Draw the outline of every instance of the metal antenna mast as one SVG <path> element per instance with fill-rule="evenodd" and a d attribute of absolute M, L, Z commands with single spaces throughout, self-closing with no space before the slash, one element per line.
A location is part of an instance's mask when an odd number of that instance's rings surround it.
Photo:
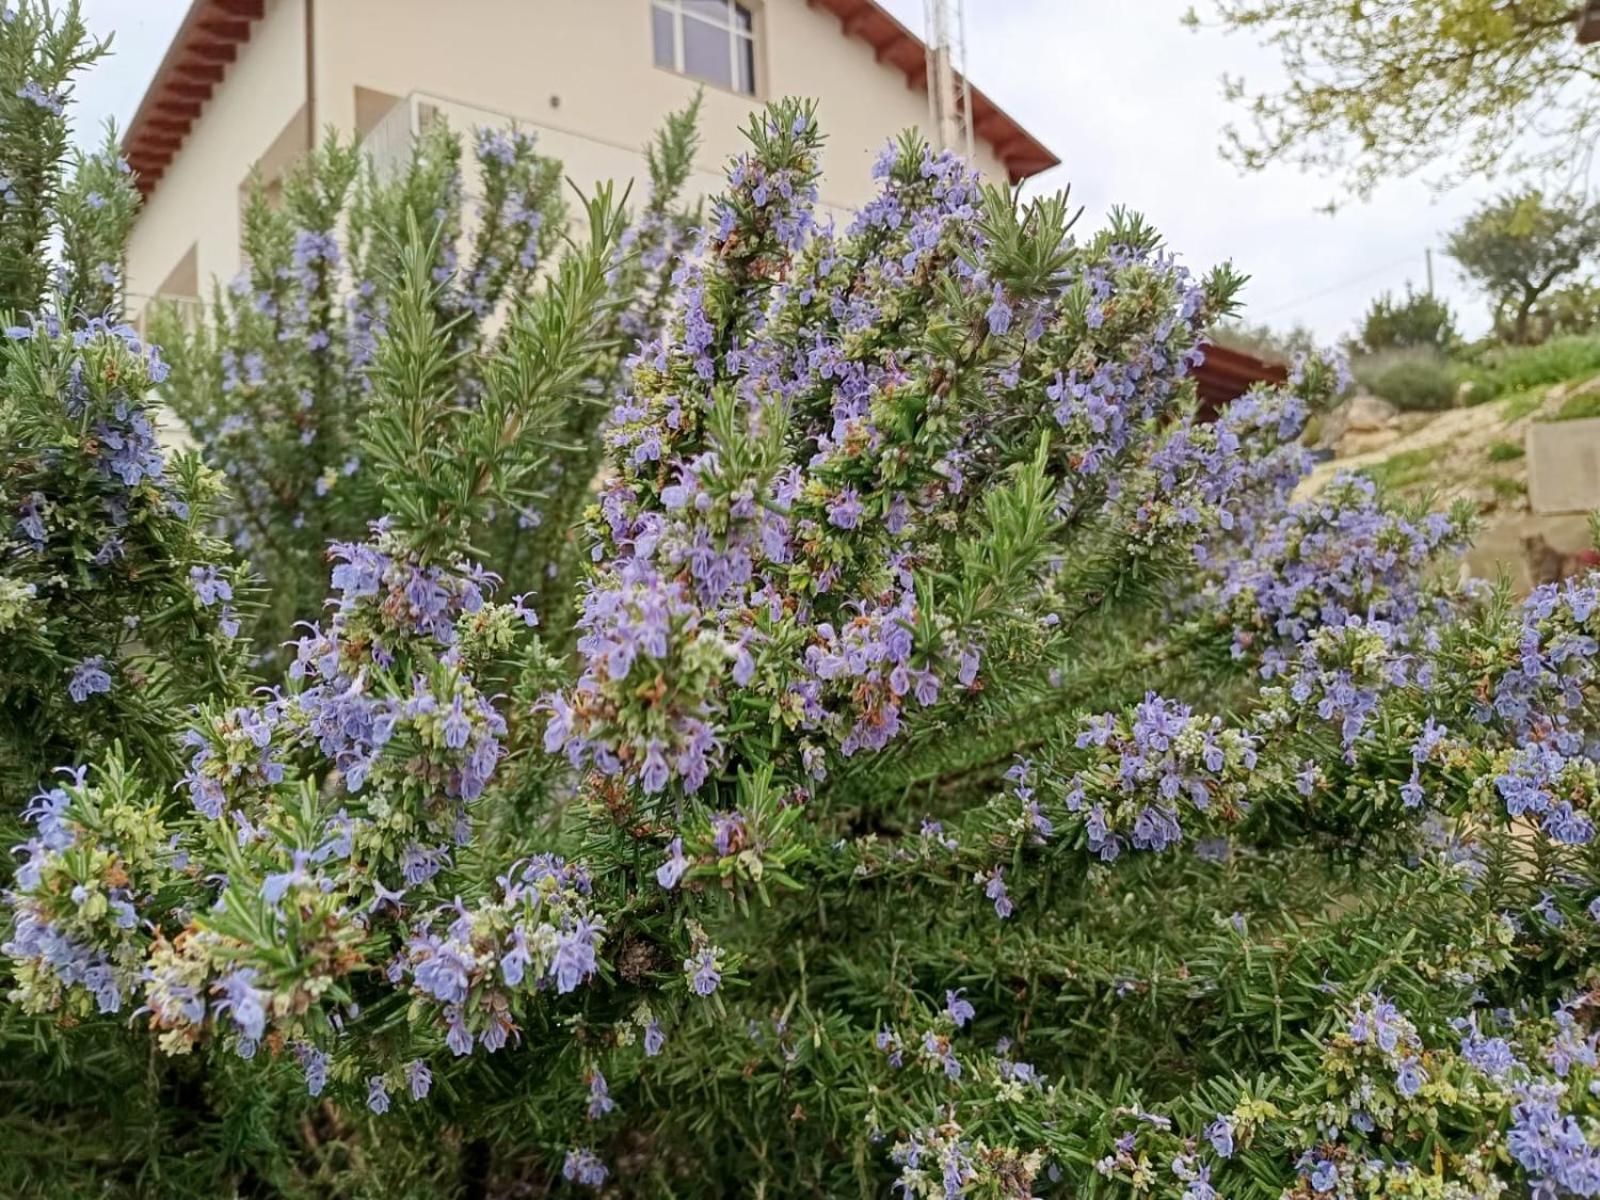
<path fill-rule="evenodd" d="M 964 0 L 925 0 L 926 76 L 932 129 L 940 149 L 956 151 L 970 160 L 973 154 L 971 108 L 965 47 L 966 39 Z"/>

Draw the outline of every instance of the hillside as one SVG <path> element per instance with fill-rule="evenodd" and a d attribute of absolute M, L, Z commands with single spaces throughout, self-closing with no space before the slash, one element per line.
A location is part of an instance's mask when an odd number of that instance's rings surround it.
<path fill-rule="evenodd" d="M 1334 449 L 1334 457 L 1316 467 L 1296 495 L 1312 496 L 1340 471 L 1360 470 L 1402 497 L 1445 504 L 1461 498 L 1472 502 L 1484 524 L 1466 563 L 1474 575 L 1494 579 L 1504 569 L 1520 591 L 1531 586 L 1540 570 L 1538 547 L 1531 553 L 1525 539 L 1540 538 L 1558 553 L 1570 555 L 1589 548 L 1588 518 L 1582 514 L 1539 516 L 1529 510 L 1525 443 L 1528 429 L 1536 422 L 1572 420 L 1600 416 L 1600 372 L 1555 383 L 1524 388 L 1482 404 L 1434 413 L 1403 413 L 1370 396 L 1358 396 L 1328 416 L 1320 441 Z"/>

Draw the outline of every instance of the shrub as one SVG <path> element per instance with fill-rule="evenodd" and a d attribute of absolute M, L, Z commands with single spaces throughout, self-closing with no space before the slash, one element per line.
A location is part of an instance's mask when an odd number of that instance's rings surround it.
<path fill-rule="evenodd" d="M 1453 406 L 1460 380 L 1457 369 L 1447 360 L 1432 350 L 1406 350 L 1373 355 L 1357 360 L 1352 368 L 1359 383 L 1368 390 L 1406 411 L 1437 411 Z"/>
<path fill-rule="evenodd" d="M 1309 329 L 1301 325 L 1294 326 L 1287 330 L 1277 330 L 1265 324 L 1252 324 L 1235 320 L 1219 322 L 1208 333 L 1209 337 L 1220 344 L 1237 349 L 1270 361 L 1292 363 L 1298 358 L 1319 353 L 1320 347 L 1315 336 Z"/>
<path fill-rule="evenodd" d="M 1600 373 L 1600 337 L 1588 336 L 1557 337 L 1536 346 L 1488 346 L 1473 356 L 1464 372 L 1486 399 L 1509 392 L 1540 388 Z"/>
<path fill-rule="evenodd" d="M 1500 463 L 1521 459 L 1525 454 L 1525 448 L 1522 443 L 1514 441 L 1501 439 L 1491 443 L 1486 453 L 1488 460 L 1492 463 Z"/>
<path fill-rule="evenodd" d="M 1502 413 L 1503 420 L 1508 424 L 1522 419 L 1537 411 L 1545 401 L 1543 387 L 1524 390 L 1505 397 Z"/>
<path fill-rule="evenodd" d="M 243 240 L 250 268 L 217 295 L 198 323 L 179 312 L 158 313 L 152 326 L 172 365 L 163 396 L 202 452 L 230 483 L 220 531 L 266 580 L 265 607 L 253 629 L 263 662 L 277 670 L 277 651 L 296 623 L 316 618 L 324 591 L 324 549 L 330 541 L 362 537 L 376 499 L 363 446 L 376 395 L 376 353 L 389 324 L 407 229 L 427 250 L 432 318 L 455 388 L 467 402 L 519 381 L 490 379 L 479 373 L 494 361 L 486 354 L 557 250 L 570 215 L 561 165 L 536 153 L 533 137 L 516 131 L 476 130 L 469 151 L 441 121 L 420 136 L 406 168 L 389 180 L 364 169 L 361 153 L 331 137 L 291 171 L 275 203 L 257 186 L 245 210 Z M 517 591 L 561 592 L 579 564 L 568 535 L 598 461 L 596 428 L 605 411 L 604 390 L 618 373 L 629 338 L 647 337 L 659 326 L 673 259 L 685 248 L 699 215 L 679 198 L 697 147 L 698 100 L 668 119 L 649 151 L 651 190 L 619 242 L 606 310 L 609 334 L 570 395 L 565 416 L 499 503 L 476 513 L 473 542 L 500 564 Z M 481 199 L 467 212 L 468 182 Z"/>
<path fill-rule="evenodd" d="M 1577 282 L 1551 292 L 1542 300 L 1534 315 L 1546 338 L 1569 335 L 1594 335 L 1600 332 L 1600 280 L 1591 279 Z"/>
<path fill-rule="evenodd" d="M 1499 500 L 1506 501 L 1513 501 L 1525 496 L 1527 489 L 1525 480 L 1518 478 L 1510 478 L 1498 475 L 1491 475 L 1487 481 L 1491 489 Z"/>
<path fill-rule="evenodd" d="M 1579 193 L 1547 198 L 1539 189 L 1525 188 L 1484 203 L 1449 236 L 1448 252 L 1493 301 L 1496 333 L 1508 341 L 1526 345 L 1547 334 L 1550 320 L 1538 320 L 1538 310 L 1556 285 L 1569 279 L 1600 255 L 1600 206 Z"/>
<path fill-rule="evenodd" d="M 1190 370 L 1241 281 L 1226 267 L 1194 277 L 1136 215 L 1075 238 L 1064 196 L 1024 201 L 908 135 L 878 162 L 879 193 L 844 230 L 814 220 L 821 135 L 810 106 L 783 100 L 756 116 L 695 248 L 676 259 L 672 311 L 618 372 L 610 353 L 624 219 L 608 190 L 585 201 L 568 248 L 523 288 L 503 334 L 453 356 L 433 243 L 418 229 L 399 248 L 360 446 L 376 523 L 328 548 L 330 604 L 296 640 L 280 687 L 252 691 L 248 651 L 229 636 L 194 708 L 156 712 L 180 761 L 130 751 L 104 723 L 67 724 L 61 774 L 41 780 L 6 899 L 2 1190 L 21 1195 L 791 1195 L 1276 1197 L 1587 1193 L 1595 1174 L 1595 831 L 1600 579 L 1544 586 L 1522 603 L 1453 582 L 1471 517 L 1396 505 L 1373 480 L 1346 476 L 1299 503 L 1306 412 L 1343 383 L 1319 358 L 1201 424 Z M 513 502 L 578 396 L 614 389 L 599 439 L 605 464 L 575 537 L 590 565 L 575 596 L 510 594 L 475 542 L 489 509 Z M 122 336 L 47 325 L 8 352 L 0 404 L 12 431 L 68 429 L 102 355 L 135 353 Z M 189 579 L 194 599 L 172 620 L 204 634 L 224 596 L 177 534 L 152 540 L 140 573 Z M 0 529 L 0 598 L 76 532 Z M 111 704 L 138 701 L 125 655 L 168 653 L 155 641 L 114 646 L 105 675 L 60 680 Z M 91 483 L 102 443 L 58 438 L 49 466 Z M 61 580 L 55 603 L 92 605 L 107 579 L 86 568 Z M 564 656 L 543 635 L 570 621 L 577 635 Z M 130 415 L 148 379 L 129 368 Z"/>
<path fill-rule="evenodd" d="M 1430 446 L 1400 452 L 1381 462 L 1362 468 L 1361 472 L 1387 490 L 1398 490 L 1424 481 L 1432 475 L 1434 466 L 1443 454 L 1444 448 L 1440 446 Z"/>
<path fill-rule="evenodd" d="M 1440 354 L 1449 354 L 1459 340 L 1453 313 L 1447 303 L 1428 293 L 1415 293 L 1408 287 L 1404 300 L 1396 300 L 1387 292 L 1373 301 L 1363 319 L 1360 331 L 1352 350 L 1358 353 L 1373 354 L 1391 350 L 1430 349 Z"/>

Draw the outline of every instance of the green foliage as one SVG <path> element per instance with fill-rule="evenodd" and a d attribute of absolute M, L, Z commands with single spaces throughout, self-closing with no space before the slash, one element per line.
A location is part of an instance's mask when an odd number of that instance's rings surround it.
<path fill-rule="evenodd" d="M 1600 416 L 1600 391 L 1592 390 L 1586 393 L 1571 396 L 1562 402 L 1561 406 L 1551 419 L 1558 420 L 1584 419 Z"/>
<path fill-rule="evenodd" d="M 1449 304 L 1429 293 L 1416 293 L 1408 287 L 1404 299 L 1398 301 L 1389 293 L 1382 294 L 1373 301 L 1363 319 L 1359 333 L 1351 348 L 1353 352 L 1369 354 L 1392 350 L 1430 349 L 1447 356 L 1460 340 Z"/>
<path fill-rule="evenodd" d="M 1266 91 L 1251 90 L 1243 79 L 1225 78 L 1226 94 L 1245 111 L 1242 122 L 1228 129 L 1224 153 L 1247 171 L 1281 161 L 1339 176 L 1354 195 L 1368 197 L 1384 180 L 1443 165 L 1442 185 L 1466 178 L 1562 170 L 1583 158 L 1600 128 L 1600 87 L 1595 80 L 1592 49 L 1576 43 L 1571 0 L 1446 0 L 1425 4 L 1399 0 L 1334 5 L 1317 0 L 1212 0 L 1201 6 L 1225 30 L 1249 35 L 1278 54 L 1285 84 Z M 1202 18 L 1192 9 L 1187 20 L 1197 25 Z"/>
<path fill-rule="evenodd" d="M 1382 488 L 1389 491 L 1398 491 L 1428 480 L 1433 472 L 1434 465 L 1443 454 L 1444 448 L 1440 446 L 1429 446 L 1400 452 L 1380 462 L 1362 468 L 1362 473 L 1370 478 Z"/>
<path fill-rule="evenodd" d="M 62 313 L 110 316 L 122 311 L 125 274 L 125 243 L 139 203 L 127 164 L 122 160 L 115 130 L 109 130 L 101 151 L 90 154 L 74 151 L 72 171 L 55 196 L 54 209 L 59 228 L 61 267 L 56 305 Z"/>
<path fill-rule="evenodd" d="M 526 288 L 559 242 L 566 211 L 558 165 L 535 154 L 529 138 L 480 131 L 471 167 L 463 166 L 461 140 L 437 124 L 420 137 L 404 170 L 393 180 L 378 179 L 357 148 L 330 136 L 288 173 L 278 203 L 256 185 L 245 208 L 243 240 L 249 268 L 233 286 L 218 289 L 202 321 L 172 309 L 154 317 L 152 333 L 168 350 L 173 372 L 164 397 L 208 459 L 231 483 L 223 531 L 271 583 L 261 636 L 269 655 L 297 621 L 314 617 L 322 588 L 323 548 L 329 540 L 362 536 L 373 507 L 372 482 L 361 461 L 362 438 L 378 395 L 370 375 L 378 337 L 390 318 L 391 295 L 406 266 L 406 230 L 418 230 L 438 286 L 429 291 L 430 319 L 447 372 L 436 384 L 474 398 L 485 386 L 471 353 L 502 336 L 490 319 Z M 482 195 L 481 214 L 469 231 L 464 212 L 467 181 Z"/>
<path fill-rule="evenodd" d="M 1500 501 L 1515 501 L 1525 496 L 1527 492 L 1527 485 L 1525 479 L 1508 477 L 1501 475 L 1489 475 L 1486 482 Z"/>
<path fill-rule="evenodd" d="M 1553 385 L 1587 378 L 1600 372 L 1600 338 L 1591 335 L 1554 338 L 1537 346 L 1508 346 L 1492 345 L 1480 351 L 1462 369 L 1464 376 L 1474 384 L 1474 403 L 1510 392 L 1528 392 L 1542 399 L 1544 391 Z"/>
<path fill-rule="evenodd" d="M 1583 280 L 1550 291 L 1541 300 L 1535 309 L 1533 318 L 1539 340 L 1568 335 L 1592 335 L 1600 333 L 1600 280 Z"/>
<path fill-rule="evenodd" d="M 1318 358 L 1201 423 L 1191 368 L 1239 289 L 1231 268 L 1194 275 L 1129 211 L 1081 237 L 1065 195 L 1025 200 L 907 135 L 879 161 L 880 194 L 846 231 L 816 223 L 821 136 L 812 106 L 790 99 L 759 113 L 692 250 L 664 199 L 631 223 L 608 186 L 554 233 L 529 219 L 553 172 L 512 134 L 478 139 L 498 216 L 457 225 L 453 142 L 441 134 L 397 181 L 374 181 L 348 147 L 327 142 L 295 186 L 293 222 L 252 217 L 263 273 L 187 341 L 182 390 L 269 540 L 297 545 L 293 464 L 249 458 L 221 423 L 261 411 L 278 453 L 328 437 L 361 459 L 319 535 L 376 516 L 367 536 L 302 547 L 331 561 L 330 595 L 272 688 L 253 689 L 251 650 L 234 632 L 252 584 L 206 533 L 219 476 L 160 450 L 148 421 L 162 360 L 127 329 L 46 311 L 18 319 L 0 357 L 0 633 L 0 687 L 26 692 L 0 743 L 77 769 L 36 779 L 0 916 L 0 1191 L 19 1195 L 373 1197 L 616 1195 L 1150 1200 L 1550 1196 L 1587 1190 L 1600 1154 L 1598 764 L 1583 747 L 1600 723 L 1600 577 L 1543 590 L 1526 603 L 1454 579 L 1470 508 L 1432 514 L 1351 476 L 1298 504 L 1304 420 L 1341 382 Z M 657 188 L 682 186 L 693 118 L 669 121 L 650 164 Z M 584 513 L 534 558 L 519 508 Z M 1395 488 L 1426 480 L 1432 458 L 1413 453 L 1375 473 Z M 545 579 L 538 613 L 494 577 Z"/>
<path fill-rule="evenodd" d="M 1534 321 L 1536 306 L 1558 283 L 1594 262 L 1600 251 L 1600 204 L 1575 197 L 1548 199 L 1538 189 L 1526 189 L 1483 204 L 1449 237 L 1448 250 L 1472 281 L 1485 291 L 1492 302 L 1496 328 L 1502 337 L 1519 345 L 1534 342 L 1538 331 Z"/>
<path fill-rule="evenodd" d="M 1518 460 L 1525 456 L 1525 448 L 1522 443 L 1504 439 L 1500 439 L 1490 444 L 1486 453 L 1487 460 L 1492 463 L 1500 463 Z"/>
<path fill-rule="evenodd" d="M 1544 389 L 1540 387 L 1517 392 L 1505 398 L 1502 415 L 1504 421 L 1510 423 L 1521 420 L 1540 408 L 1544 400 Z"/>
<path fill-rule="evenodd" d="M 0 536 L 9 562 L 0 584 L 0 779 L 10 811 L 49 770 L 105 748 L 113 735 L 129 743 L 164 779 L 176 779 L 178 758 L 170 732 L 196 698 L 229 691 L 230 628 L 236 628 L 232 589 L 244 593 L 244 578 L 224 568 L 220 575 L 224 597 L 197 592 L 191 572 L 215 572 L 227 550 L 205 533 L 209 505 L 218 493 L 218 481 L 191 455 L 162 465 L 151 422 L 161 359 L 140 347 L 135 334 L 99 328 L 71 338 L 52 317 L 13 331 L 0 348 L 0 373 L 8 398 L 0 413 L 0 441 L 8 450 L 0 475 L 0 511 L 18 515 L 17 527 Z M 73 695 L 72 683 L 98 670 L 114 685 Z"/>
<path fill-rule="evenodd" d="M 0 553 L 7 563 L 0 577 L 0 835 L 12 842 L 14 814 L 45 772 L 123 738 L 169 779 L 176 775 L 176 754 L 168 738 L 177 713 L 221 684 L 234 606 L 200 604 L 187 573 L 224 562 L 227 550 L 206 534 L 208 507 L 219 497 L 218 483 L 193 456 L 162 464 L 155 448 L 153 388 L 166 376 L 166 363 L 120 322 L 124 245 L 138 199 L 112 135 L 97 154 L 67 153 L 67 111 L 74 74 L 102 57 L 108 44 L 89 39 L 75 2 L 59 9 L 27 2 L 0 21 L 0 391 L 0 446 Z M 85 662 L 139 686 L 73 700 L 66 685 Z"/>
<path fill-rule="evenodd" d="M 585 203 L 589 240 L 564 258 L 533 295 L 518 296 L 474 403 L 463 403 L 459 387 L 464 355 L 452 323 L 440 324 L 439 288 L 430 275 L 438 254 L 413 224 L 389 307 L 388 329 L 372 368 L 374 410 L 363 430 L 365 451 L 379 478 L 378 494 L 395 527 L 428 565 L 464 554 L 484 555 L 473 539 L 496 507 L 521 509 L 539 500 L 533 480 L 550 459 L 551 439 L 561 411 L 583 403 L 583 385 L 606 368 L 608 305 L 616 303 L 608 294 L 607 273 L 621 234 L 623 216 L 607 184 Z"/>
<path fill-rule="evenodd" d="M 75 0 L 56 10 L 42 0 L 25 0 L 15 10 L 8 5 L 0 29 L 0 121 L 0 303 L 0 313 L 37 309 L 49 289 L 49 245 L 57 226 L 57 201 L 62 191 L 68 157 L 68 130 L 63 111 L 71 98 L 73 76 L 106 54 L 110 42 L 90 39 Z"/>
<path fill-rule="evenodd" d="M 557 598 L 574 584 L 577 562 L 569 532 L 592 479 L 607 381 L 615 381 L 627 352 L 660 325 L 672 257 L 686 241 L 697 210 L 680 202 L 697 142 L 698 100 L 668 119 L 647 154 L 653 187 L 635 218 L 607 198 L 603 213 L 584 201 L 575 222 L 590 225 L 588 246 L 570 245 L 572 216 L 558 163 L 535 153 L 533 138 L 517 131 L 477 130 L 467 156 L 460 137 L 436 122 L 419 137 L 406 164 L 391 177 L 379 177 L 356 147 L 330 136 L 288 173 L 277 201 L 256 185 L 244 213 L 247 273 L 217 294 L 198 323 L 176 309 L 157 314 L 151 326 L 173 362 L 166 400 L 230 487 L 221 530 L 270 584 L 255 638 L 269 664 L 297 621 L 315 618 L 325 587 L 324 548 L 330 540 L 359 539 L 384 496 L 369 454 L 381 451 L 386 470 L 405 466 L 427 489 L 394 508 L 395 519 L 435 523 L 439 547 L 469 545 L 498 562 L 513 587 Z M 377 352 L 384 333 L 401 332 L 408 351 L 428 349 L 403 380 Z M 471 424 L 469 461 L 443 462 L 436 438 L 442 422 Z M 492 477 L 477 470 L 491 446 L 499 457 Z"/>
<path fill-rule="evenodd" d="M 1382 352 L 1353 362 L 1352 371 L 1363 387 L 1406 411 L 1437 411 L 1453 406 L 1459 385 L 1460 375 L 1456 366 L 1433 349 Z"/>

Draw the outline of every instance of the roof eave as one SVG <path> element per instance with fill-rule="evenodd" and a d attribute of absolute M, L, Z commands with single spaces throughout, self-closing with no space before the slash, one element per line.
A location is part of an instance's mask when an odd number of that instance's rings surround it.
<path fill-rule="evenodd" d="M 809 5 L 837 16 L 845 36 L 857 38 L 873 48 L 876 60 L 901 69 L 910 89 L 926 91 L 926 44 L 875 0 L 806 0 Z M 1058 165 L 1061 160 L 978 88 L 969 86 L 974 135 L 991 145 L 1007 171 L 1011 182 L 1016 183 Z"/>
<path fill-rule="evenodd" d="M 238 47 L 249 40 L 254 23 L 264 15 L 264 0 L 194 0 L 156 71 L 123 137 L 122 152 L 133 170 L 139 191 L 148 196 L 180 148 L 215 88 L 225 76 L 227 65 L 237 59 Z"/>

